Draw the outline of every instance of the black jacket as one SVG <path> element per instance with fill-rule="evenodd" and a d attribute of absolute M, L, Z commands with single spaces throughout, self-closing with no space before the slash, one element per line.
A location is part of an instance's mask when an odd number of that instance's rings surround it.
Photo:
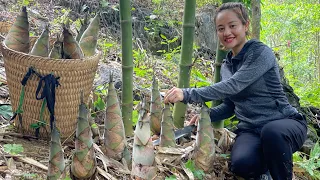
<path fill-rule="evenodd" d="M 216 83 L 208 87 L 183 89 L 184 96 L 183 103 L 201 102 L 224 99 L 224 102 L 220 105 L 211 109 L 210 116 L 212 121 L 218 121 L 229 117 L 235 114 L 240 121 L 237 128 L 246 129 L 250 129 L 260 127 L 270 121 L 287 118 L 296 114 L 297 110 L 290 105 L 281 85 L 278 65 L 274 54 L 270 48 L 261 42 L 254 40 L 249 40 L 235 57 L 232 57 L 232 52 L 229 52 L 221 67 L 221 82 Z"/>

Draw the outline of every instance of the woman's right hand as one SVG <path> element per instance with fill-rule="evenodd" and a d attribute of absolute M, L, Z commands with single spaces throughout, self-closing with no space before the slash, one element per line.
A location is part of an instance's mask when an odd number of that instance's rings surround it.
<path fill-rule="evenodd" d="M 184 98 L 182 89 L 174 87 L 168 91 L 167 92 L 164 97 L 164 103 L 174 103 L 182 101 L 183 99 Z"/>

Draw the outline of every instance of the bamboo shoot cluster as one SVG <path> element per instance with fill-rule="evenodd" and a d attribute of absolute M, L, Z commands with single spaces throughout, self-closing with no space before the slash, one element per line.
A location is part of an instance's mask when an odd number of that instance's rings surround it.
<path fill-rule="evenodd" d="M 137 123 L 134 134 L 133 153 L 132 164 L 132 168 L 131 175 L 138 179 L 140 178 L 149 180 L 155 178 L 156 176 L 157 169 L 155 165 L 155 156 L 154 149 L 151 136 L 150 135 L 151 131 L 150 130 L 150 116 L 148 115 L 145 102 L 145 98 L 143 101 L 141 110 L 139 112 L 138 122 Z"/>
<path fill-rule="evenodd" d="M 214 160 L 215 152 L 214 136 L 213 129 L 211 125 L 211 121 L 209 115 L 209 109 L 206 107 L 202 107 L 201 110 L 200 120 L 198 122 L 198 127 L 197 131 L 195 148 L 193 156 L 193 158 L 197 167 L 202 169 L 206 172 L 207 172 L 211 171 L 213 167 L 212 165 Z"/>
<path fill-rule="evenodd" d="M 66 25 L 63 25 L 62 36 L 57 38 L 52 47 L 51 48 L 49 44 L 50 40 L 49 35 L 50 33 L 49 26 L 47 25 L 38 39 L 37 39 L 30 52 L 29 51 L 30 47 L 28 15 L 26 7 L 23 7 L 21 13 L 17 16 L 16 20 L 10 29 L 4 41 L 7 47 L 20 52 L 27 53 L 31 55 L 45 57 L 49 57 L 55 59 L 81 59 L 85 57 L 93 56 L 96 52 L 97 42 L 99 32 L 100 18 L 99 14 L 96 15 L 83 33 L 82 35 L 78 34 L 79 44 L 70 32 Z"/>

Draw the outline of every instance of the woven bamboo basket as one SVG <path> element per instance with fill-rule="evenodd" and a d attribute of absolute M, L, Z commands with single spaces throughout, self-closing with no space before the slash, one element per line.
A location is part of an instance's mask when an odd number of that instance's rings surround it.
<path fill-rule="evenodd" d="M 21 82 L 26 73 L 31 66 L 39 73 L 43 76 L 52 73 L 57 77 L 60 77 L 59 81 L 60 85 L 56 89 L 55 116 L 56 125 L 59 129 L 61 134 L 61 138 L 64 139 L 72 135 L 75 131 L 81 92 L 83 90 L 85 103 L 87 101 L 92 88 L 94 79 L 101 53 L 97 51 L 97 52 L 94 56 L 81 59 L 53 59 L 30 55 L 12 50 L 2 43 L 1 48 L 4 58 L 4 63 L 13 111 L 17 110 L 22 87 Z M 25 95 L 23 104 L 22 123 L 22 128 L 18 128 L 18 131 L 27 135 L 35 135 L 35 129 L 30 127 L 31 124 L 39 122 L 40 118 L 41 100 L 36 100 L 36 90 L 40 78 L 34 75 L 28 81 L 25 87 Z M 44 114 L 44 118 L 48 124 L 44 127 L 46 128 L 40 127 L 40 138 L 45 139 L 49 138 L 50 127 L 49 124 L 49 112 L 46 107 Z M 15 118 L 15 126 L 19 126 L 18 118 Z"/>
<path fill-rule="evenodd" d="M 7 34 L 9 31 L 12 25 L 12 23 L 6 22 L 4 22 L 0 21 L 0 33 L 3 34 Z"/>
<path fill-rule="evenodd" d="M 9 32 L 10 29 L 12 24 L 8 22 L 4 22 L 0 21 L 0 42 L 1 42 L 5 39 L 5 35 Z"/>

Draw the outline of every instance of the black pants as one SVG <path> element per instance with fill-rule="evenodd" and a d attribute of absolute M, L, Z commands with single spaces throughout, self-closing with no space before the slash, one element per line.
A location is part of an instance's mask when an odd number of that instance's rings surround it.
<path fill-rule="evenodd" d="M 307 130 L 306 121 L 302 118 L 297 118 L 295 119 L 285 119 L 272 121 L 263 126 L 262 128 L 248 131 L 239 131 L 232 149 L 231 156 L 231 171 L 245 179 L 256 178 L 262 174 L 269 170 L 273 180 L 292 180 L 292 170 L 293 166 L 292 159 L 292 154 L 301 148 L 307 136 Z"/>

